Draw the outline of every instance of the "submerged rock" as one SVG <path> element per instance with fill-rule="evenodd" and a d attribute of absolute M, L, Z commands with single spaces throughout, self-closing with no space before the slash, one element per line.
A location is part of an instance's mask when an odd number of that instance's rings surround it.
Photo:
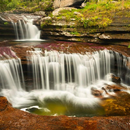
<path fill-rule="evenodd" d="M 98 90 L 94 88 L 91 88 L 91 91 L 92 95 L 96 96 L 94 97 L 99 97 L 100 98 L 101 97 L 102 99 L 102 95 L 103 91 L 102 90 Z"/>
<path fill-rule="evenodd" d="M 105 111 L 105 115 L 108 116 L 118 116 L 116 115 L 121 116 L 130 115 L 130 104 L 129 100 L 130 98 L 130 94 L 126 92 L 119 92 L 121 93 L 117 93 L 119 94 L 113 98 L 110 98 L 102 101 L 101 105 L 104 107 Z"/>

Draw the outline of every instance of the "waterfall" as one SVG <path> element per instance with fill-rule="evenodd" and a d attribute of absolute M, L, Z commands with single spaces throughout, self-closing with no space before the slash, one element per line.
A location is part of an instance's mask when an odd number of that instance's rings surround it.
<path fill-rule="evenodd" d="M 98 84 L 96 83 L 103 80 L 107 81 L 111 81 L 111 75 L 112 73 L 121 78 L 123 84 L 123 82 L 129 84 L 130 80 L 129 75 L 130 71 L 126 64 L 128 60 L 129 62 L 129 58 L 123 56 L 119 53 L 114 51 L 105 50 L 101 50 L 92 53 L 91 55 L 88 51 L 85 55 L 73 53 L 74 54 L 65 54 L 55 51 L 45 51 L 44 55 L 42 51 L 28 51 L 27 54 L 28 62 L 33 72 L 33 85 L 34 89 L 61 90 L 66 90 L 67 88 L 67 84 L 72 83 L 76 86 L 82 87 L 85 88 L 94 84 Z M 113 70 L 117 70 L 114 73 Z"/>
<path fill-rule="evenodd" d="M 40 31 L 34 24 L 33 26 L 33 22 L 34 18 L 30 16 L 23 16 L 19 18 L 18 17 L 17 22 L 15 19 L 15 21 L 10 18 L 11 21 L 14 28 L 15 33 L 16 35 L 16 39 L 19 40 L 31 40 L 35 41 L 40 40 Z"/>
<path fill-rule="evenodd" d="M 0 83 L 1 89 L 0 87 L 1 91 L 3 89 L 10 89 L 14 91 L 19 91 L 23 89 L 24 85 L 24 80 L 22 68 L 21 61 L 22 60 L 18 58 L 12 50 L 9 49 L 11 48 L 1 47 L 0 50 Z"/>
<path fill-rule="evenodd" d="M 108 75 L 106 75 L 111 73 L 110 68 L 110 55 L 109 50 L 101 50 L 101 51 L 90 54 L 87 51 L 85 55 L 79 54 L 73 53 L 75 54 L 66 54 L 60 53 L 56 51 L 49 51 L 48 53 L 46 50 L 44 55 L 41 51 L 29 51 L 27 52 L 29 65 L 31 64 L 32 66 L 34 86 L 35 89 L 46 89 L 51 90 L 49 89 L 58 90 L 64 90 L 67 83 L 73 83 L 77 86 L 82 87 L 86 87 L 90 85 L 94 84 L 98 81 L 103 80 L 109 80 Z"/>
<path fill-rule="evenodd" d="M 54 107 L 60 107 L 64 109 L 63 113 L 59 113 L 59 115 L 79 115 L 83 113 L 87 115 L 90 115 L 94 113 L 99 113 L 95 111 L 99 106 L 100 99 L 95 97 L 92 93 L 92 89 L 103 91 L 102 87 L 106 87 L 107 85 L 111 85 L 115 84 L 111 81 L 111 73 L 121 77 L 121 82 L 130 85 L 130 76 L 129 78 L 130 70 L 130 58 L 124 56 L 117 52 L 113 51 L 107 49 L 93 52 L 87 52 L 83 54 L 76 53 L 68 54 L 56 51 L 47 51 L 43 52 L 39 49 L 35 49 L 34 51 L 27 51 L 27 58 L 29 71 L 32 72 L 32 77 L 28 79 L 33 79 L 33 85 L 31 86 L 24 85 L 24 79 L 21 65 L 21 61 L 10 49 L 4 48 L 0 48 L 0 82 L 1 87 L 0 91 L 0 95 L 7 97 L 10 103 L 12 103 L 13 107 L 27 109 L 25 108 L 31 109 L 30 106 L 33 108 L 34 106 L 40 109 L 44 109 L 53 112 L 49 115 L 54 115 L 58 112 L 54 112 Z M 102 93 L 102 96 L 109 96 L 105 93 Z M 109 92 L 110 95 L 113 92 Z"/>
<path fill-rule="evenodd" d="M 6 88 L 14 90 L 21 90 L 23 86 L 21 86 L 25 83 L 21 84 L 21 79 L 20 75 L 21 67 L 20 59 L 9 59 L 7 60 L 1 60 L 0 63 L 0 74 L 1 72 L 0 78 L 1 88 L 4 89 Z M 22 75 L 22 79 L 23 81 L 23 77 Z"/>

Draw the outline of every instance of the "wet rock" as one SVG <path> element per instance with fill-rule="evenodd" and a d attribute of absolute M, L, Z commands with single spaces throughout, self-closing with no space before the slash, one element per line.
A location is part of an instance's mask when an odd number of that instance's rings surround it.
<path fill-rule="evenodd" d="M 120 115 L 118 116 L 130 115 L 130 104 L 129 100 L 130 98 L 130 94 L 126 92 L 122 92 L 118 93 L 118 96 L 113 97 L 115 98 L 110 98 L 102 101 L 101 105 L 102 105 L 105 111 L 105 115 L 110 116 L 115 116 Z"/>
<path fill-rule="evenodd" d="M 5 110 L 8 105 L 8 102 L 6 98 L 1 96 L 0 97 L 0 112 Z"/>
<path fill-rule="evenodd" d="M 112 92 L 118 92 L 122 90 L 123 89 L 125 89 L 123 87 L 115 85 L 108 85 L 105 87 L 107 91 Z"/>
<path fill-rule="evenodd" d="M 26 46 L 26 45 L 25 43 L 23 47 L 22 45 L 18 46 L 18 45 L 14 47 L 12 47 L 12 49 L 21 60 L 22 62 L 22 64 L 27 64 L 27 60 L 26 55 L 27 57 L 26 52 L 33 49 L 33 48 L 31 45 L 30 47 Z"/>
<path fill-rule="evenodd" d="M 120 77 L 118 77 L 114 75 L 112 75 L 112 81 L 117 84 L 120 84 L 121 82 L 121 81 Z"/>
<path fill-rule="evenodd" d="M 91 92 L 93 96 L 94 95 L 96 97 L 102 97 L 103 90 L 102 92 L 102 90 L 98 90 L 94 88 L 91 88 Z"/>

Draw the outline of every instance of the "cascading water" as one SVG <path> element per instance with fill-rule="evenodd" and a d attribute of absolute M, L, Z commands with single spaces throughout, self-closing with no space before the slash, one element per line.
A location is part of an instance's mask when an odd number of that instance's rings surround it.
<path fill-rule="evenodd" d="M 33 78 L 34 84 L 35 89 L 44 89 L 51 90 L 49 89 L 58 90 L 65 90 L 66 86 L 66 84 L 70 83 L 74 83 L 76 87 L 77 86 L 85 88 L 92 84 L 94 84 L 98 81 L 102 80 L 103 79 L 108 80 L 108 78 L 107 74 L 110 74 L 110 55 L 109 50 L 102 50 L 104 51 L 95 52 L 92 54 L 86 53 L 85 55 L 77 54 L 65 54 L 59 53 L 56 51 L 51 51 L 49 52 L 45 51 L 45 55 L 42 54 L 42 51 L 29 51 L 27 55 L 29 55 L 28 59 L 29 63 L 31 62 L 33 74 Z"/>
<path fill-rule="evenodd" d="M 12 89 L 13 91 L 17 91 L 22 90 L 23 87 L 24 89 L 24 80 L 22 68 L 21 63 L 21 61 L 10 48 L 2 47 L 0 49 L 0 80 L 1 90 L 4 89 Z"/>
<path fill-rule="evenodd" d="M 13 25 L 15 32 L 17 40 L 28 40 L 35 41 L 40 40 L 40 31 L 34 24 L 33 26 L 33 22 L 34 18 L 31 16 L 23 16 L 20 18 L 18 18 L 17 22 L 16 20 L 14 21 L 10 18 L 11 21 Z"/>
<path fill-rule="evenodd" d="M 122 78 L 122 82 L 129 84 L 130 80 L 129 76 L 130 70 L 126 63 L 130 60 L 126 56 L 121 55 L 117 52 L 107 50 L 103 50 L 92 52 L 87 52 L 84 55 L 75 53 L 71 54 L 66 54 L 61 52 L 55 51 L 47 51 L 46 50 L 44 54 L 40 49 L 35 51 L 27 51 L 27 55 L 28 65 L 29 69 L 32 71 L 33 81 L 33 87 L 28 88 L 27 84 L 25 88 L 21 87 L 20 76 L 19 76 L 21 69 L 19 62 L 17 59 L 3 60 L 0 63 L 2 70 L 0 68 L 0 72 L 3 73 L 0 81 L 2 85 L 1 92 L 0 94 L 6 96 L 13 106 L 18 108 L 27 109 L 27 106 L 29 110 L 38 108 L 42 113 L 44 115 L 48 114 L 49 115 L 54 115 L 58 113 L 59 115 L 63 114 L 68 115 L 80 115 L 89 116 L 94 114 L 92 113 L 100 113 L 98 108 L 100 108 L 98 104 L 100 100 L 92 95 L 92 89 L 102 90 L 102 88 L 109 84 L 115 84 L 111 80 L 110 74 L 114 71 L 114 75 L 115 74 Z M 12 90 L 7 93 L 6 88 L 10 88 L 8 89 Z M 15 87 L 15 95 L 12 93 Z M 4 85 L 7 81 L 9 85 Z M 106 96 L 106 93 L 103 93 L 103 96 Z M 56 107 L 60 108 L 55 111 Z M 120 63 L 120 66 L 116 65 Z M 126 74 L 124 77 L 124 73 Z"/>

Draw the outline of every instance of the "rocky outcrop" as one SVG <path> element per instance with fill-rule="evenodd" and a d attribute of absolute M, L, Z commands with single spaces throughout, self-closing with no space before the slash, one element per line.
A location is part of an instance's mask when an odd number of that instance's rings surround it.
<path fill-rule="evenodd" d="M 53 16 L 49 22 L 45 22 L 47 21 L 44 19 L 39 22 L 42 28 L 42 33 L 41 37 L 43 38 L 47 38 L 56 40 L 73 41 L 89 42 L 98 43 L 108 44 L 109 43 L 113 44 L 130 40 L 130 33 L 129 35 L 130 28 L 130 24 L 129 26 L 130 21 L 130 17 L 125 15 L 123 16 L 123 11 L 118 12 L 121 13 L 122 13 L 122 15 L 117 15 L 116 12 L 114 17 L 113 15 L 112 22 L 112 23 L 106 27 L 98 28 L 100 27 L 94 26 L 88 27 L 84 27 L 83 23 L 79 24 L 77 24 L 77 22 L 75 18 L 70 18 L 68 21 L 65 16 L 61 16 L 62 14 L 58 13 L 62 10 L 69 10 L 69 7 L 66 8 L 59 8 L 52 12 Z M 74 12 L 75 15 L 81 15 L 80 13 Z M 60 18 L 56 17 L 58 14 Z M 71 12 L 71 7 L 70 10 Z M 49 24 L 46 24 L 47 23 Z M 43 25 L 45 26 L 42 26 Z"/>
<path fill-rule="evenodd" d="M 54 0 L 53 7 L 54 5 L 54 9 L 58 8 L 67 7 L 80 7 L 81 5 L 84 1 L 85 0 Z"/>
<path fill-rule="evenodd" d="M 127 25 L 122 25 L 124 24 L 118 25 L 119 24 L 114 24 L 115 21 L 110 25 L 108 27 L 101 29 L 95 27 L 84 28 L 82 25 L 77 27 L 76 26 L 75 20 L 72 19 L 70 22 L 64 21 L 66 20 L 52 20 L 52 24 L 47 26 L 44 26 L 42 29 L 42 33 L 41 37 L 44 38 L 48 38 L 56 40 L 73 41 L 89 42 L 98 43 L 113 43 L 126 40 L 130 40 L 130 33 L 129 35 L 130 27 Z M 62 18 L 64 19 L 64 17 Z M 130 19 L 129 20 L 130 22 Z M 44 21 L 43 22 L 44 24 Z"/>
<path fill-rule="evenodd" d="M 3 130 L 33 130 L 31 129 L 40 130 L 82 130 L 108 130 L 112 129 L 117 130 L 126 130 L 130 129 L 130 124 L 129 126 L 130 118 L 129 116 L 105 117 L 76 117 L 58 116 L 41 116 L 33 114 L 28 113 L 14 108 L 11 105 L 7 100 L 5 97 L 0 97 L 0 104 L 3 104 L 1 105 L 0 106 L 0 129 Z"/>

